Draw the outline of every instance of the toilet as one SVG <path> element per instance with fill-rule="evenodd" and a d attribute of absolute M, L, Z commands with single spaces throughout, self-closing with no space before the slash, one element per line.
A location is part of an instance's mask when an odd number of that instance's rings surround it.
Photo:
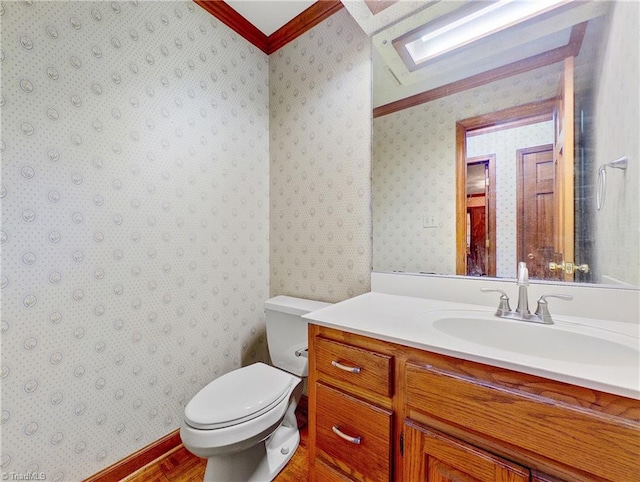
<path fill-rule="evenodd" d="M 260 362 L 231 371 L 212 381 L 198 392 L 186 405 L 180 432 L 181 439 L 187 450 L 200 457 L 208 459 L 204 479 L 211 482 L 265 482 L 273 480 L 291 458 L 298 446 L 300 438 L 295 415 L 295 410 L 303 389 L 302 378 L 308 375 L 307 340 L 307 322 L 300 316 L 330 305 L 326 303 L 285 296 L 277 296 L 265 301 L 265 320 L 269 352 L 274 367 Z"/>

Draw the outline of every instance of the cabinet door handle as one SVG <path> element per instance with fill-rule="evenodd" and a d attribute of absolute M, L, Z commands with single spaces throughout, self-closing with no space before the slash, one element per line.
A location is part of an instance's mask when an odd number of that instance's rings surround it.
<path fill-rule="evenodd" d="M 347 435 L 340 430 L 338 426 L 332 426 L 332 431 L 337 435 L 344 440 L 354 444 L 359 445 L 361 442 L 361 438 L 360 436 L 356 437 L 352 437 L 348 435 Z"/>
<path fill-rule="evenodd" d="M 360 373 L 361 369 L 361 368 L 356 366 L 354 367 L 344 365 L 335 360 L 334 359 L 331 363 L 333 366 L 339 369 L 352 373 Z"/>

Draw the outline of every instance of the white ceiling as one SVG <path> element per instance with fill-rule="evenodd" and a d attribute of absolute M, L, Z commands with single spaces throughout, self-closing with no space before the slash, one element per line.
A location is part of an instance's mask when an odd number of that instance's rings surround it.
<path fill-rule="evenodd" d="M 281 0 L 277 1 L 267 0 L 225 0 L 227 4 L 267 36 L 272 34 L 316 2 L 316 0 Z"/>

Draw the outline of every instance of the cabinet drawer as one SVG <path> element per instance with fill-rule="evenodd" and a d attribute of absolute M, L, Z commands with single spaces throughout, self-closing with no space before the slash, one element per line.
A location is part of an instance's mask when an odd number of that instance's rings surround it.
<path fill-rule="evenodd" d="M 625 481 L 637 480 L 637 472 L 640 461 L 640 425 L 632 421 L 581 407 L 567 405 L 516 389 L 487 382 L 478 382 L 456 373 L 409 363 L 406 368 L 406 401 L 409 409 L 509 444 L 608 480 Z"/>
<path fill-rule="evenodd" d="M 316 428 L 317 436 L 316 445 L 319 454 L 339 467 L 348 474 L 353 474 L 356 480 L 389 481 L 391 472 L 390 468 L 392 448 L 392 419 L 391 412 L 357 399 L 320 383 L 316 383 Z M 355 439 L 360 443 L 345 440 L 345 436 Z"/>
<path fill-rule="evenodd" d="M 316 338 L 315 352 L 316 368 L 319 372 L 317 377 L 321 380 L 326 379 L 323 375 L 327 375 L 331 377 L 374 393 L 389 397 L 392 393 L 392 357 L 382 354 L 334 341 L 320 337 Z"/>

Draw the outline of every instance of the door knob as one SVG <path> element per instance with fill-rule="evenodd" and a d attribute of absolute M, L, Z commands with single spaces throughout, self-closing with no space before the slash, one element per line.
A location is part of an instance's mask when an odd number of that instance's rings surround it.
<path fill-rule="evenodd" d="M 590 267 L 587 263 L 578 265 L 570 262 L 563 262 L 561 263 L 550 262 L 548 266 L 551 271 L 559 270 L 563 271 L 567 274 L 570 275 L 578 271 L 583 273 L 587 273 L 590 271 Z"/>
<path fill-rule="evenodd" d="M 534 258 L 534 257 L 533 253 L 530 253 L 527 255 L 528 259 L 533 260 Z"/>

